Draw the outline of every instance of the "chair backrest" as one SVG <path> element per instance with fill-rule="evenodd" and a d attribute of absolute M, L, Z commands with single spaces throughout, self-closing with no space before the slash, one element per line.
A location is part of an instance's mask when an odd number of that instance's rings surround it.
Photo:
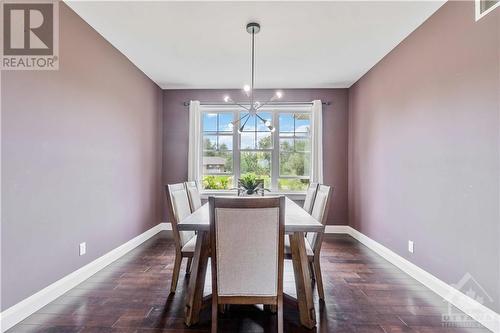
<path fill-rule="evenodd" d="M 331 187 L 326 185 L 319 185 L 317 191 L 311 213 L 312 217 L 319 221 L 324 225 L 326 221 L 328 213 L 329 204 L 331 193 Z M 318 233 L 307 233 L 307 239 L 311 246 L 311 248 L 315 251 L 320 248 L 321 244 L 321 239 L 318 235 Z"/>
<path fill-rule="evenodd" d="M 283 286 L 284 238 L 284 219 L 285 197 L 261 197 L 231 198 L 209 197 L 210 213 L 210 230 L 211 244 L 212 286 L 213 294 L 219 297 L 245 297 L 250 298 L 275 297 L 282 294 Z"/>
<path fill-rule="evenodd" d="M 307 211 L 309 213 L 311 213 L 316 194 L 318 187 L 318 183 L 311 183 L 308 188 L 306 194 L 305 200 L 303 205 L 303 209 Z"/>
<path fill-rule="evenodd" d="M 172 229 L 174 234 L 174 239 L 179 249 L 183 246 L 195 235 L 195 231 L 179 231 L 177 227 L 178 223 L 191 214 L 191 211 L 187 194 L 185 187 L 183 183 L 176 184 L 172 184 L 166 186 L 167 197 L 170 215 L 170 220 L 172 225 Z"/>
<path fill-rule="evenodd" d="M 190 208 L 191 208 L 191 212 L 193 212 L 202 206 L 201 198 L 199 192 L 196 181 L 191 181 L 189 182 L 185 182 L 185 185 L 189 200 Z"/>

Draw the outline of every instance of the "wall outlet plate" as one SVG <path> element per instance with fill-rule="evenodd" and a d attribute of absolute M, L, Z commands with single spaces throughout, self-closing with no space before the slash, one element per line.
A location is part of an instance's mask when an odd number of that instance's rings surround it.
<path fill-rule="evenodd" d="M 408 250 L 410 253 L 414 253 L 414 242 L 410 240 L 408 242 Z"/>
<path fill-rule="evenodd" d="M 81 256 L 86 254 L 86 242 L 82 242 L 84 243 L 80 243 L 79 246 L 79 255 Z"/>

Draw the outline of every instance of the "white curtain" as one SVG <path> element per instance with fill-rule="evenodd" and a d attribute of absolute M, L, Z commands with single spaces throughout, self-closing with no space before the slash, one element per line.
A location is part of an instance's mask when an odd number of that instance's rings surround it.
<path fill-rule="evenodd" d="M 314 100 L 312 108 L 312 151 L 312 165 L 311 176 L 312 182 L 323 183 L 323 141 L 322 108 L 322 104 L 321 100 Z"/>
<path fill-rule="evenodd" d="M 189 137 L 188 160 L 188 180 L 198 182 L 201 173 L 200 166 L 200 142 L 201 140 L 200 135 L 201 131 L 200 130 L 201 122 L 200 101 L 190 101 L 189 108 Z"/>

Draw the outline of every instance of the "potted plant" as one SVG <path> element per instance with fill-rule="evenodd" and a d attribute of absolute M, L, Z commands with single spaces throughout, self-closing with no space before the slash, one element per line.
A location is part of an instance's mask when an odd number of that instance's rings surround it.
<path fill-rule="evenodd" d="M 244 175 L 238 181 L 238 194 L 244 193 L 247 195 L 260 194 L 264 195 L 264 191 L 270 191 L 264 188 L 264 183 L 263 179 L 258 179 L 254 173 L 248 173 Z"/>

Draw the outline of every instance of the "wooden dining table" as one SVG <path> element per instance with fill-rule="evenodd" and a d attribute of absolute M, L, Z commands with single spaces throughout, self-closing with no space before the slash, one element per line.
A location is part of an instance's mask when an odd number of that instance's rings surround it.
<path fill-rule="evenodd" d="M 324 226 L 303 209 L 290 199 L 286 198 L 285 213 L 285 232 L 290 239 L 290 243 L 297 298 L 287 296 L 288 299 L 295 300 L 298 306 L 301 324 L 308 328 L 316 327 L 316 317 L 313 302 L 313 293 L 308 259 L 305 244 L 305 232 L 324 232 Z M 178 230 L 183 231 L 197 231 L 196 245 L 191 267 L 191 271 L 185 303 L 185 325 L 190 326 L 199 322 L 199 315 L 203 305 L 203 294 L 210 250 L 209 237 L 209 211 L 208 202 L 178 224 Z"/>

